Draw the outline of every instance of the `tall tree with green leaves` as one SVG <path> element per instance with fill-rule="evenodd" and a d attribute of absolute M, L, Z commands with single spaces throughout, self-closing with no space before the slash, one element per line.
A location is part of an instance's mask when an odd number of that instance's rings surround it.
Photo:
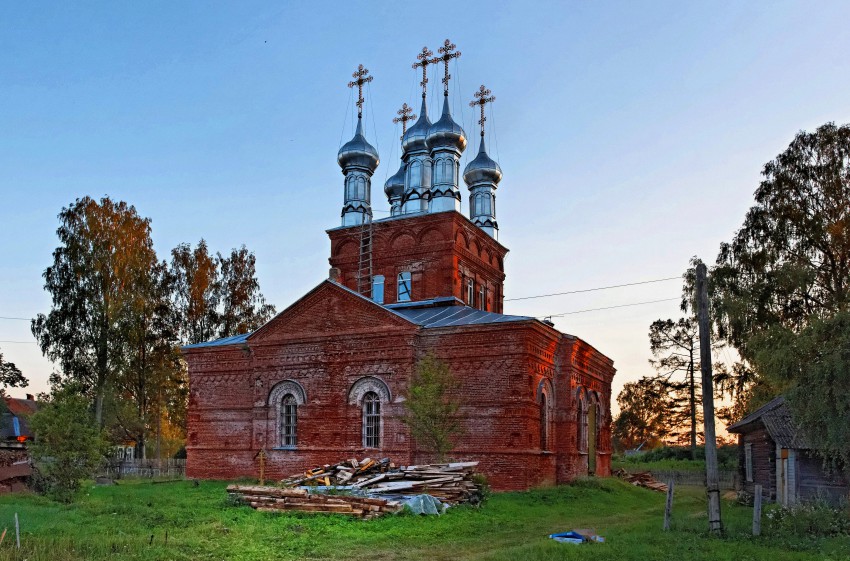
<path fill-rule="evenodd" d="M 112 417 L 112 431 L 117 440 L 136 442 L 139 457 L 145 457 L 147 447 L 151 435 L 160 433 L 163 415 L 169 404 L 180 403 L 186 392 L 186 383 L 177 348 L 177 330 L 176 315 L 171 299 L 173 281 L 166 262 L 156 264 L 140 285 L 127 318 L 128 350 L 126 367 L 117 378 L 116 391 L 112 396 L 109 411 Z"/>
<path fill-rule="evenodd" d="M 261 292 L 256 273 L 256 258 L 244 245 L 237 249 L 233 249 L 228 257 L 217 255 L 220 274 L 219 287 L 221 305 L 219 337 L 227 337 L 248 332 L 258 328 L 270 319 L 275 313 L 275 307 L 267 303 Z"/>
<path fill-rule="evenodd" d="M 813 422 L 827 404 L 837 407 L 833 414 L 826 415 L 809 436 L 825 456 L 850 456 L 850 442 L 829 436 L 842 433 L 841 423 L 846 424 L 847 403 L 839 400 L 847 393 L 836 376 L 841 370 L 850 372 L 850 357 L 840 348 L 844 317 L 850 306 L 850 126 L 827 123 L 813 132 L 799 132 L 787 149 L 764 167 L 762 181 L 755 193 L 755 203 L 731 242 L 722 244 L 710 279 L 718 334 L 733 347 L 752 368 L 754 381 L 788 393 L 789 402 L 796 416 Z M 772 359 L 781 355 L 795 360 L 784 366 Z M 816 352 L 810 341 L 821 341 L 824 347 Z M 836 331 L 828 337 L 826 326 L 832 326 Z"/>
<path fill-rule="evenodd" d="M 211 255 L 205 241 L 201 240 L 194 249 L 188 244 L 182 244 L 173 249 L 170 272 L 174 281 L 173 298 L 180 327 L 179 334 L 182 344 L 192 344 L 249 332 L 258 328 L 271 318 L 275 312 L 274 306 L 267 304 L 261 292 L 256 273 L 256 257 L 244 246 L 234 250 L 227 256 L 221 254 Z"/>
<path fill-rule="evenodd" d="M 405 412 L 400 419 L 410 428 L 414 440 L 422 449 L 435 455 L 438 461 L 443 461 L 454 446 L 454 439 L 461 433 L 461 426 L 458 414 L 460 403 L 460 384 L 446 363 L 429 353 L 417 361 L 412 379 L 405 394 Z"/>
<path fill-rule="evenodd" d="M 4 361 L 2 352 L 0 354 L 0 396 L 6 387 L 16 387 L 23 388 L 28 386 L 28 380 L 13 362 Z"/>
<path fill-rule="evenodd" d="M 182 344 L 193 344 L 214 339 L 218 336 L 220 320 L 219 311 L 220 293 L 218 264 L 214 256 L 210 254 L 206 242 L 202 239 L 194 249 L 187 243 L 180 244 L 171 251 L 170 272 L 174 281 L 172 298 L 178 315 L 179 338 Z"/>
<path fill-rule="evenodd" d="M 698 408 L 702 396 L 696 380 L 695 371 L 699 369 L 699 339 L 697 322 L 692 318 L 681 318 L 675 322 L 671 319 L 657 320 L 651 324 L 649 329 L 650 349 L 654 358 L 649 360 L 658 373 L 657 380 L 668 393 L 671 407 L 667 419 L 671 426 L 671 434 L 679 434 L 681 427 L 688 427 L 689 440 L 692 456 L 696 454 L 698 428 L 701 418 Z"/>
<path fill-rule="evenodd" d="M 122 201 L 116 202 L 107 197 L 98 201 L 85 196 L 62 210 L 59 215 L 60 223 L 57 233 L 60 243 L 53 255 L 53 264 L 44 271 L 45 289 L 51 294 L 52 306 L 48 314 L 40 314 L 32 321 L 32 330 L 44 354 L 60 366 L 62 379 L 76 382 L 95 402 L 95 419 L 102 426 L 104 399 L 113 389 L 127 363 L 131 336 L 129 329 L 140 290 L 157 261 L 150 235 L 150 221 L 138 215 L 134 207 Z"/>
<path fill-rule="evenodd" d="M 648 449 L 663 443 L 671 434 L 670 413 L 674 407 L 673 399 L 666 384 L 657 377 L 644 377 L 634 382 L 627 382 L 616 398 L 621 411 L 613 421 L 612 436 L 623 449 L 634 449 L 643 445 Z"/>

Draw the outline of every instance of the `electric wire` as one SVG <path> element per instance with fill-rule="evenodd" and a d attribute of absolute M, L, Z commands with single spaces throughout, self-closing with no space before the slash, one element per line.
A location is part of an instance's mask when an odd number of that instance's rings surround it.
<path fill-rule="evenodd" d="M 31 321 L 32 318 L 12 317 L 0 316 L 0 319 L 10 320 L 14 320 Z"/>
<path fill-rule="evenodd" d="M 678 298 L 669 298 L 667 299 L 663 299 L 648 301 L 626 304 L 604 307 L 579 310 L 555 314 L 551 314 L 544 316 L 536 316 L 540 318 L 550 318 L 583 313 L 629 307 L 652 304 L 656 303 L 667 302 L 678 300 Z"/>
<path fill-rule="evenodd" d="M 348 115 L 349 107 L 351 103 L 353 92 L 351 88 L 349 88 L 349 99 L 346 105 L 341 133 L 338 148 L 342 146 L 345 133 L 346 126 L 348 121 Z"/>
<path fill-rule="evenodd" d="M 541 298 L 589 292 L 625 287 L 641 285 L 667 281 L 681 279 L 680 275 L 679 276 L 671 277 L 614 285 L 589 288 L 556 293 L 529 296 L 513 298 L 505 298 L 504 301 L 516 301 Z"/>

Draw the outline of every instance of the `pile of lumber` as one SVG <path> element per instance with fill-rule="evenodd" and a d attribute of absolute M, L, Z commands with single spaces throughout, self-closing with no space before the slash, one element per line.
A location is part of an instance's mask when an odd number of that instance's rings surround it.
<path fill-rule="evenodd" d="M 379 475 L 358 485 L 374 494 L 409 495 L 429 494 L 445 503 L 454 504 L 465 502 L 478 503 L 483 499 L 483 489 L 473 481 L 474 470 L 479 462 L 460 462 L 456 463 L 410 466 L 402 467 L 397 470 Z"/>
<path fill-rule="evenodd" d="M 403 496 L 429 494 L 443 502 L 454 504 L 462 502 L 479 503 L 483 497 L 483 489 L 474 480 L 474 471 L 479 462 L 465 462 L 408 466 L 398 467 L 386 458 L 379 460 L 368 458 L 361 460 L 351 459 L 335 464 L 319 466 L 281 481 L 284 487 L 319 485 L 338 487 L 342 486 L 371 495 L 382 495 Z"/>
<path fill-rule="evenodd" d="M 667 484 L 662 483 L 654 479 L 650 471 L 629 473 L 622 469 L 615 471 L 614 475 L 634 485 L 666 493 L 668 488 Z"/>
<path fill-rule="evenodd" d="M 372 478 L 379 474 L 398 469 L 388 458 L 377 460 L 366 458 L 362 460 L 351 459 L 335 464 L 328 464 L 311 469 L 303 473 L 294 475 L 280 482 L 286 486 L 319 485 L 330 486 L 341 486 L 354 485 Z"/>
<path fill-rule="evenodd" d="M 367 519 L 378 517 L 386 513 L 399 512 L 403 507 L 399 502 L 378 498 L 310 493 L 305 489 L 272 487 L 268 486 L 251 486 L 229 485 L 227 491 L 231 497 L 260 511 L 271 512 L 289 511 L 345 514 Z"/>

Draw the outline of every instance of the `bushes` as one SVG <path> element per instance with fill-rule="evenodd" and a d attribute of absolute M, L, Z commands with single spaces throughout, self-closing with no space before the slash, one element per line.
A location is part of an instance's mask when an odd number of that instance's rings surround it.
<path fill-rule="evenodd" d="M 788 507 L 773 507 L 766 512 L 767 526 L 771 532 L 780 535 L 806 537 L 825 537 L 850 535 L 850 516 L 847 503 L 840 507 L 835 507 L 824 501 L 811 501 Z"/>

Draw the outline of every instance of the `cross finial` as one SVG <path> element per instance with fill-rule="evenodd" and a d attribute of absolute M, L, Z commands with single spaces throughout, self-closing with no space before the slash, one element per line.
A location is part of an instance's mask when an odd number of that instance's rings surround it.
<path fill-rule="evenodd" d="M 442 61 L 444 64 L 444 77 L 442 81 L 444 85 L 444 96 L 449 96 L 449 80 L 451 77 L 448 70 L 449 61 L 454 58 L 461 56 L 461 51 L 453 52 L 456 48 L 455 44 L 451 43 L 449 39 L 445 39 L 444 46 L 439 48 L 438 51 L 442 56 L 436 57 L 434 61 Z"/>
<path fill-rule="evenodd" d="M 357 79 L 356 80 L 349 82 L 347 87 L 352 87 L 357 86 L 358 90 L 358 99 L 356 103 L 358 110 L 358 118 L 362 118 L 362 109 L 364 100 L 362 93 L 363 85 L 372 81 L 374 76 L 366 76 L 369 74 L 369 70 L 365 68 L 361 63 L 356 71 L 351 76 Z"/>
<path fill-rule="evenodd" d="M 412 108 L 405 103 L 404 103 L 401 109 L 397 111 L 398 117 L 393 119 L 393 123 L 397 124 L 401 121 L 403 130 L 401 138 L 403 139 L 407 126 L 407 122 L 416 118 L 416 115 L 412 113 Z"/>
<path fill-rule="evenodd" d="M 426 94 L 428 80 L 427 75 L 427 67 L 428 65 L 438 61 L 440 59 L 432 59 L 433 52 L 426 47 L 428 46 L 422 48 L 422 52 L 417 55 L 418 62 L 413 64 L 414 69 L 421 67 L 423 78 L 420 84 L 423 90 L 422 97 L 425 98 Z"/>
<path fill-rule="evenodd" d="M 481 85 L 478 91 L 474 95 L 477 99 L 469 103 L 470 107 L 480 106 L 480 113 L 481 117 L 478 122 L 481 127 L 481 136 L 484 137 L 484 124 L 486 120 L 484 113 L 484 108 L 485 104 L 494 102 L 496 98 L 490 95 L 492 91 L 488 89 L 483 85 Z"/>

